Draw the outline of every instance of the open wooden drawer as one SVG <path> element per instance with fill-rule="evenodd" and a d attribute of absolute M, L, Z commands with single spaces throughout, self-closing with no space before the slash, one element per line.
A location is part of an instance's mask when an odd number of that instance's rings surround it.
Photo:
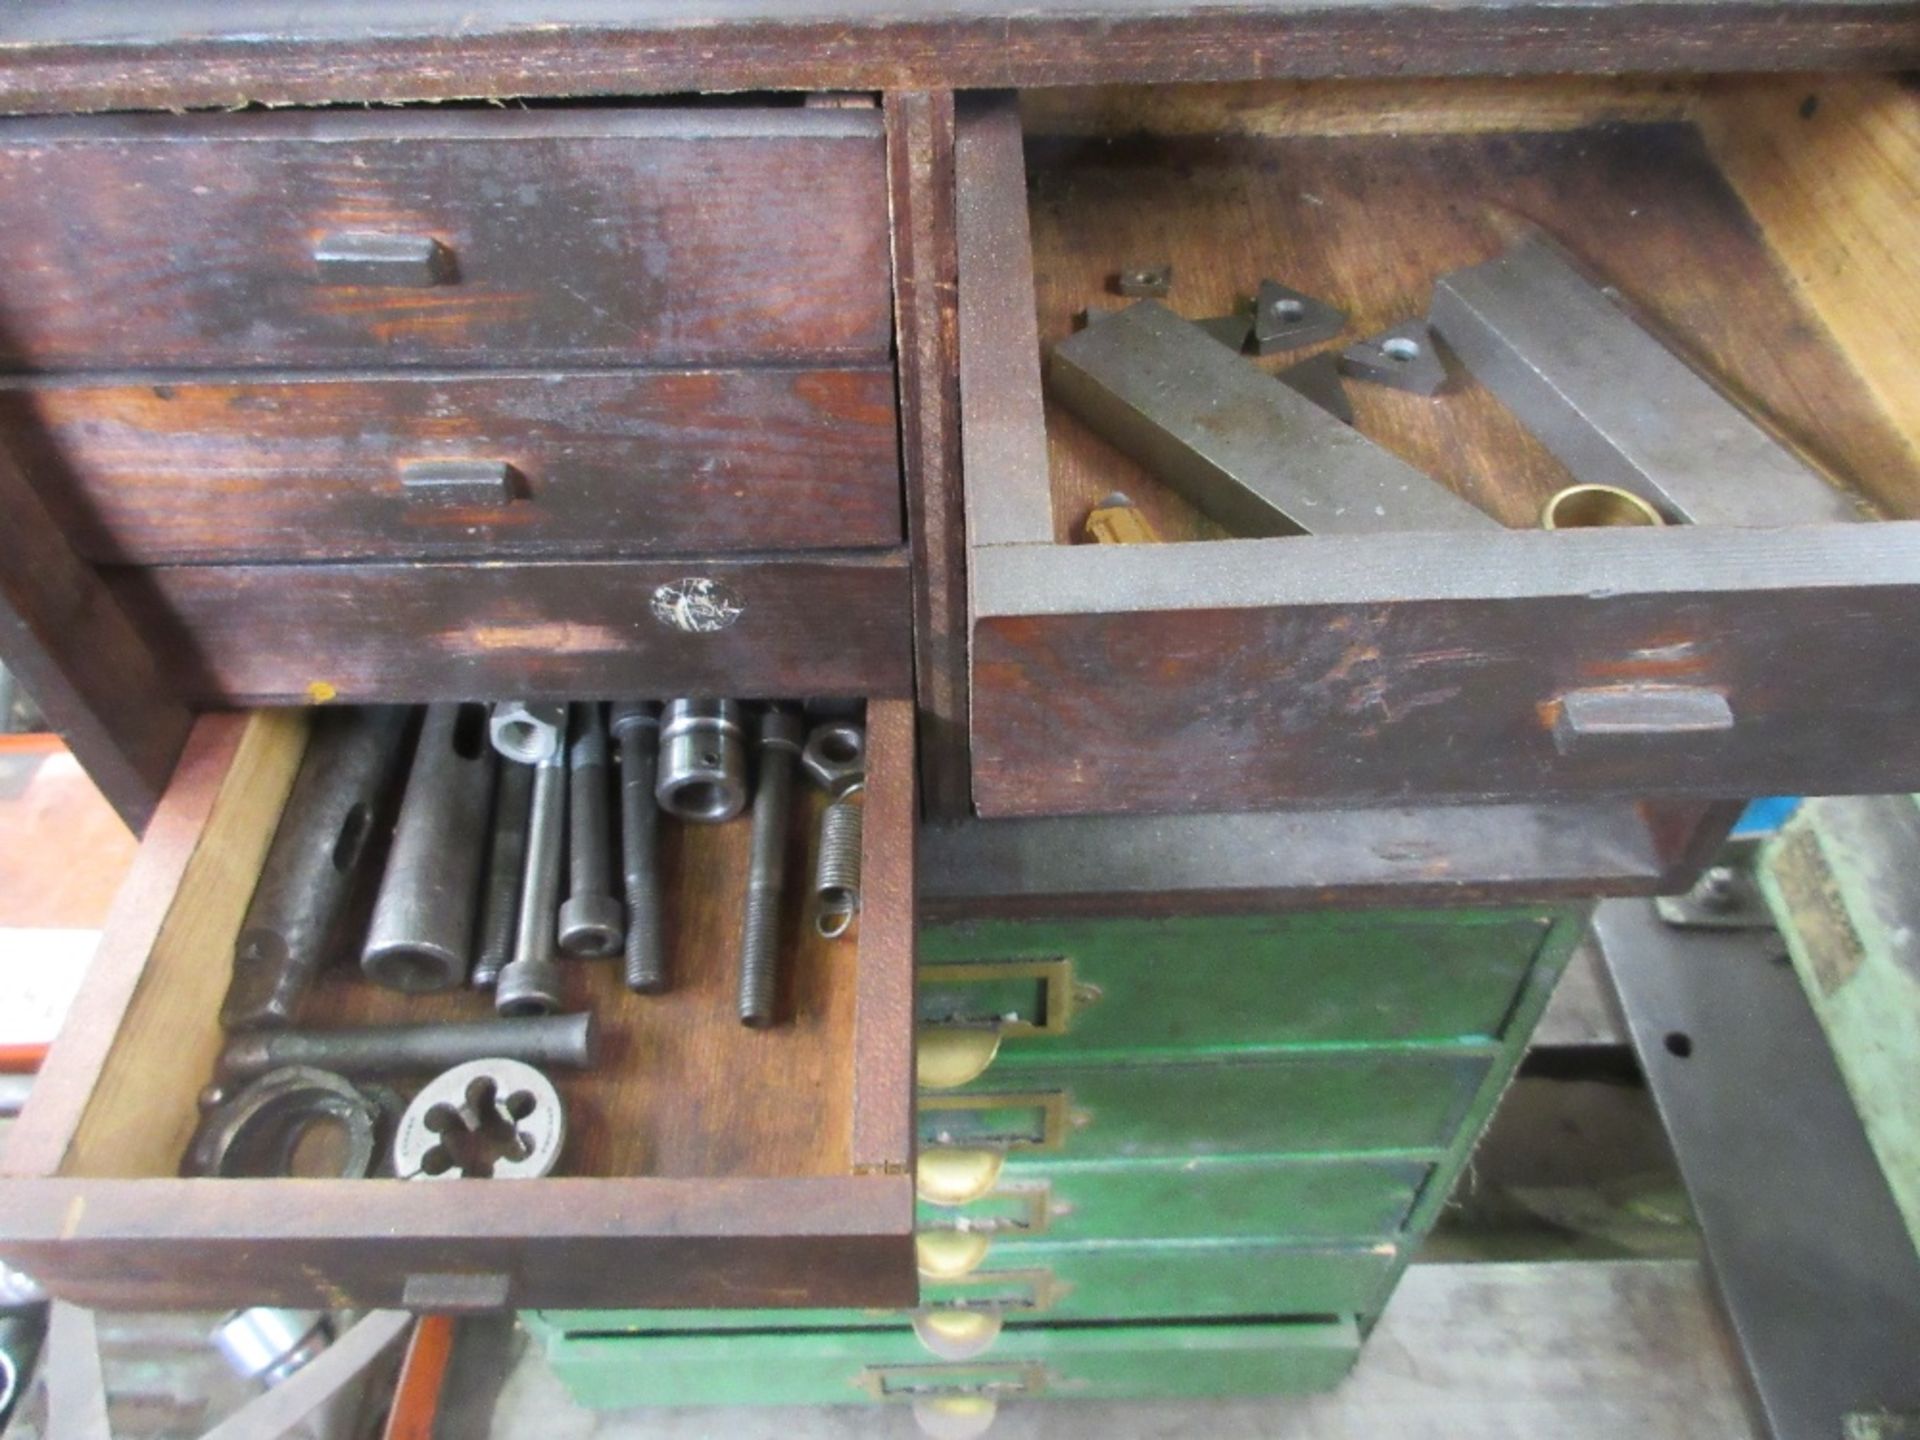
<path fill-rule="evenodd" d="M 621 988 L 618 961 L 571 961 L 572 1002 L 596 1012 L 599 1056 L 589 1070 L 551 1073 L 567 1106 L 568 1143 L 554 1179 L 431 1183 L 390 1180 L 176 1178 L 222 1038 L 217 1020 L 233 943 L 306 740 L 299 712 L 212 715 L 200 719 L 110 917 L 101 948 L 7 1148 L 0 1192 L 0 1253 L 60 1295 L 88 1304 L 161 1308 L 270 1303 L 451 1309 L 510 1306 L 896 1306 L 916 1300 L 911 1157 L 914 813 L 913 715 L 906 701 L 869 703 L 863 912 L 854 938 L 825 942 L 800 921 L 800 884 L 790 884 L 787 935 L 806 935 L 786 956 L 785 1024 L 753 1032 L 735 1019 L 734 981 L 748 825 L 665 826 L 663 866 L 674 985 L 664 996 L 633 996 Z M 487 995 L 401 996 L 336 972 L 311 995 L 303 1024 L 386 1023 L 490 1015 Z"/>
<path fill-rule="evenodd" d="M 1904 721 L 1920 701 L 1920 310 L 1920 266 L 1907 239 L 1920 227 L 1920 97 L 1892 82 L 1793 77 L 1746 82 L 1414 82 L 1037 92 L 964 110 L 957 140 L 962 415 L 969 556 L 972 787 L 982 816 L 1889 791 L 1920 784 L 1920 732 Z M 1086 307 L 1115 306 L 1108 281 L 1124 267 L 1171 262 L 1170 308 L 1192 319 L 1225 313 L 1267 276 L 1346 308 L 1351 322 L 1333 349 L 1425 312 L 1437 277 L 1502 253 L 1523 225 L 1544 230 L 1820 471 L 1887 519 L 1778 529 L 1697 526 L 1543 532 L 1540 504 L 1573 477 L 1461 366 L 1439 401 L 1349 381 L 1358 429 L 1502 522 L 1483 530 L 1231 539 L 1042 392 L 1042 360 Z M 1569 696 L 1618 688 L 1681 687 L 1731 713 L 1724 728 L 1563 746 L 1555 736 Z M 1077 544 L 1087 509 L 1116 489 L 1132 497 L 1170 542 L 1126 545 Z M 1272 371 L 1308 352 L 1252 362 Z"/>

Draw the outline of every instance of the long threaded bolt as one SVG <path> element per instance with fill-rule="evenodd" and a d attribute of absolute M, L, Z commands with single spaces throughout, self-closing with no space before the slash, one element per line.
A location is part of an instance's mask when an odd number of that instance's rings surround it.
<path fill-rule="evenodd" d="M 621 900 L 615 895 L 611 846 L 608 736 L 601 704 L 586 701 L 571 706 L 571 734 L 568 746 L 569 788 L 569 896 L 559 911 L 558 947 L 564 954 L 598 958 L 619 953 L 624 939 L 624 915 Z"/>
<path fill-rule="evenodd" d="M 476 957 L 470 981 L 475 988 L 491 989 L 514 953 L 517 917 L 523 883 L 534 779 L 534 766 L 509 761 L 503 762 L 496 798 Z"/>
<path fill-rule="evenodd" d="M 623 874 L 627 920 L 624 973 L 625 985 L 637 994 L 663 993 L 669 986 L 658 874 L 659 808 L 655 793 L 659 730 L 658 707 L 643 701 L 615 702 L 611 712 L 611 730 L 619 751 Z"/>
<path fill-rule="evenodd" d="M 526 863 L 518 915 L 513 959 L 501 971 L 495 986 L 495 1008 L 503 1017 L 553 1013 L 562 1007 L 561 973 L 555 957 L 556 917 L 565 836 L 567 776 L 564 751 L 556 750 L 535 766 Z"/>
<path fill-rule="evenodd" d="M 775 1022 L 780 950 L 779 924 L 784 877 L 785 843 L 789 823 L 794 766 L 805 733 L 798 713 L 776 705 L 761 715 L 758 730 L 758 779 L 752 813 L 748 885 L 741 936 L 738 1009 L 741 1023 L 752 1028 L 767 1028 Z"/>

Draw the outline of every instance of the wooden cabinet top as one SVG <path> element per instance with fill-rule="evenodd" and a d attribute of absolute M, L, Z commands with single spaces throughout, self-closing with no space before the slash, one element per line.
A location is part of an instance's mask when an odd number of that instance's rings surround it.
<path fill-rule="evenodd" d="M 1158 0 L 712 0 L 338 0 L 321 7 L 295 0 L 258 0 L 241 8 L 199 0 L 157 0 L 135 8 L 112 0 L 43 1 L 10 7 L 0 22 L 0 111 L 36 113 L 114 109 L 787 89 L 977 88 L 1330 76 L 1880 69 L 1920 66 L 1920 0 L 1262 0 L 1185 4 Z"/>

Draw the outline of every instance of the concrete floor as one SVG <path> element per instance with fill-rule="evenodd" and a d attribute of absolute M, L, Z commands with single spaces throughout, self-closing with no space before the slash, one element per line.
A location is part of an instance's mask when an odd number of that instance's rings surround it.
<path fill-rule="evenodd" d="M 1742 1378 L 1697 1264 L 1688 1260 L 1416 1265 L 1403 1282 L 1349 1380 L 1331 1394 L 1294 1400 L 1227 1400 L 1193 1404 L 1009 1403 L 990 1432 L 992 1440 L 1186 1440 L 1351 1440 L 1355 1437 L 1429 1440 L 1754 1440 L 1759 1435 L 1746 1412 Z M 443 1436 L 487 1435 L 492 1440 L 862 1440 L 918 1434 L 910 1411 L 879 1407 L 591 1411 L 574 1404 L 532 1347 L 523 1345 L 495 1399 L 470 1386 L 461 1412 L 443 1416 Z"/>

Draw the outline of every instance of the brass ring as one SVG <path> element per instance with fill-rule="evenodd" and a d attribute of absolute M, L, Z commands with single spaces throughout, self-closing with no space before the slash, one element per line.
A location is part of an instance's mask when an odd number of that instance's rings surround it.
<path fill-rule="evenodd" d="M 1663 526 L 1667 523 L 1663 515 L 1648 501 L 1629 490 L 1604 484 L 1577 484 L 1562 489 L 1550 497 L 1542 508 L 1540 526 L 1547 530 L 1628 526 Z"/>

